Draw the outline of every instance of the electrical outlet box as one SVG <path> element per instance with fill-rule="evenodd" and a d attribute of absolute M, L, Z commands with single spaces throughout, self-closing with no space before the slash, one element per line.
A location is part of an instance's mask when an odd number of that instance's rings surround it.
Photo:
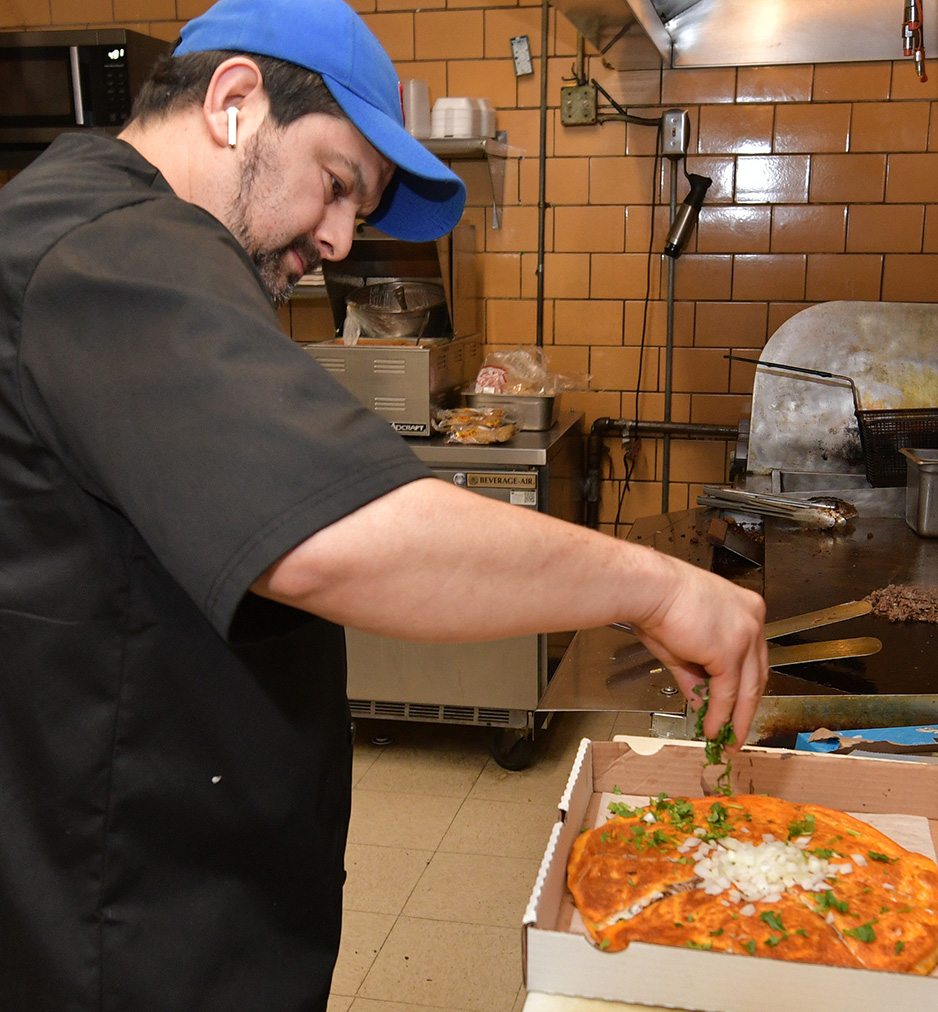
<path fill-rule="evenodd" d="M 519 36 L 511 38 L 510 42 L 514 64 L 515 74 L 520 77 L 533 73 L 533 68 L 528 35 Z"/>
<path fill-rule="evenodd" d="M 597 121 L 597 91 L 593 85 L 587 84 L 576 86 L 566 86 L 561 88 L 561 101 L 560 105 L 561 123 L 565 125 L 594 125 Z"/>
<path fill-rule="evenodd" d="M 665 111 L 662 116 L 662 152 L 665 157 L 678 158 L 685 156 L 688 150 L 690 126 L 689 114 L 685 110 L 671 109 Z"/>

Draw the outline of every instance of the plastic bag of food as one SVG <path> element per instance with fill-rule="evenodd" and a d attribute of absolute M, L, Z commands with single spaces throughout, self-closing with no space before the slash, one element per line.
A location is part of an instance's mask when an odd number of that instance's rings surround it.
<path fill-rule="evenodd" d="M 514 350 L 490 352 L 486 357 L 473 384 L 467 392 L 474 393 L 544 396 L 552 396 L 566 390 L 582 390 L 588 387 L 589 377 L 568 375 L 551 372 L 544 350 L 538 347 L 530 348 L 523 347 Z"/>
<path fill-rule="evenodd" d="M 434 427 L 437 431 L 447 434 L 447 442 L 474 445 L 483 445 L 506 442 L 514 435 L 518 427 L 518 420 L 501 408 L 458 408 L 438 412 L 434 420 Z"/>

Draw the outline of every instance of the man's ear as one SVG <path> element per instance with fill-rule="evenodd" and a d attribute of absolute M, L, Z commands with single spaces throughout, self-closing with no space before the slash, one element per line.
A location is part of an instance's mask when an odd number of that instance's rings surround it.
<path fill-rule="evenodd" d="M 263 85 L 263 77 L 257 65 L 248 57 L 236 56 L 225 60 L 216 70 L 209 84 L 203 103 L 203 117 L 212 140 L 221 147 L 234 147 L 238 140 L 254 132 L 268 113 L 269 103 Z"/>

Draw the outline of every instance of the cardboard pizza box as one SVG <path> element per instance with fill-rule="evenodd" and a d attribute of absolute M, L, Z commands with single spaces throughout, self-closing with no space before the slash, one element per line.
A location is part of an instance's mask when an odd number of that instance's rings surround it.
<path fill-rule="evenodd" d="M 904 1012 L 933 1012 L 938 1006 L 938 977 L 794 963 L 767 958 L 633 942 L 623 952 L 602 952 L 574 927 L 576 912 L 565 882 L 567 860 L 573 841 L 583 828 L 600 823 L 600 796 L 612 792 L 653 798 L 661 792 L 680 797 L 701 797 L 702 743 L 630 737 L 603 743 L 583 739 L 567 784 L 522 924 L 525 985 L 531 991 L 707 1012 L 852 1012 L 862 1009 L 900 1009 Z M 932 765 L 777 749 L 746 748 L 732 760 L 732 785 L 735 793 L 763 793 L 796 802 L 807 802 L 846 811 L 882 826 L 881 815 L 904 825 L 923 844 L 915 848 L 933 858 L 938 844 L 938 767 Z"/>

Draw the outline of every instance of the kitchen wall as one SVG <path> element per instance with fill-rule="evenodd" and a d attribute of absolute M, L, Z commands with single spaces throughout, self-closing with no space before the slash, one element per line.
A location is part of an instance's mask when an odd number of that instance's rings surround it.
<path fill-rule="evenodd" d="M 672 419 L 735 426 L 748 410 L 754 367 L 725 359 L 728 352 L 754 356 L 785 319 L 811 304 L 833 300 L 935 301 L 938 276 L 938 68 L 922 85 L 909 61 L 612 73 L 587 46 L 586 71 L 633 114 L 652 118 L 665 108 L 686 108 L 692 121 L 688 169 L 714 179 L 694 238 L 676 265 Z M 654 422 L 664 418 L 665 268 L 660 254 L 669 222 L 670 163 L 656 160 L 656 130 L 619 121 L 584 127 L 561 126 L 558 109 L 561 86 L 575 74 L 576 32 L 551 9 L 549 18 L 545 294 L 544 343 L 556 371 L 590 375 L 588 390 L 564 395 L 564 406 L 585 411 L 587 427 L 596 417 L 637 417 Z M 507 160 L 499 229 L 494 228 L 490 177 L 484 161 L 453 163 L 469 185 L 468 219 L 476 224 L 487 344 L 496 348 L 534 344 L 536 325 L 541 4 L 427 0 L 416 11 L 402 0 L 353 0 L 392 56 L 401 76 L 427 79 L 433 100 L 444 95 L 490 97 L 497 109 L 497 125 L 523 154 Z M 0 28 L 123 25 L 171 40 L 182 23 L 208 6 L 201 0 L 0 0 Z M 620 442 L 610 439 L 609 481 L 604 482 L 601 523 L 608 532 L 661 508 L 661 447 L 648 438 L 637 449 L 629 489 L 621 496 L 625 469 Z M 671 509 L 693 506 L 702 483 L 725 480 L 731 445 L 676 439 L 671 443 Z M 286 329 L 302 342 L 328 335 L 332 320 L 323 301 L 297 300 L 281 315 Z M 528 35 L 536 73 L 516 79 L 509 39 Z M 677 199 L 687 191 L 680 175 Z"/>

